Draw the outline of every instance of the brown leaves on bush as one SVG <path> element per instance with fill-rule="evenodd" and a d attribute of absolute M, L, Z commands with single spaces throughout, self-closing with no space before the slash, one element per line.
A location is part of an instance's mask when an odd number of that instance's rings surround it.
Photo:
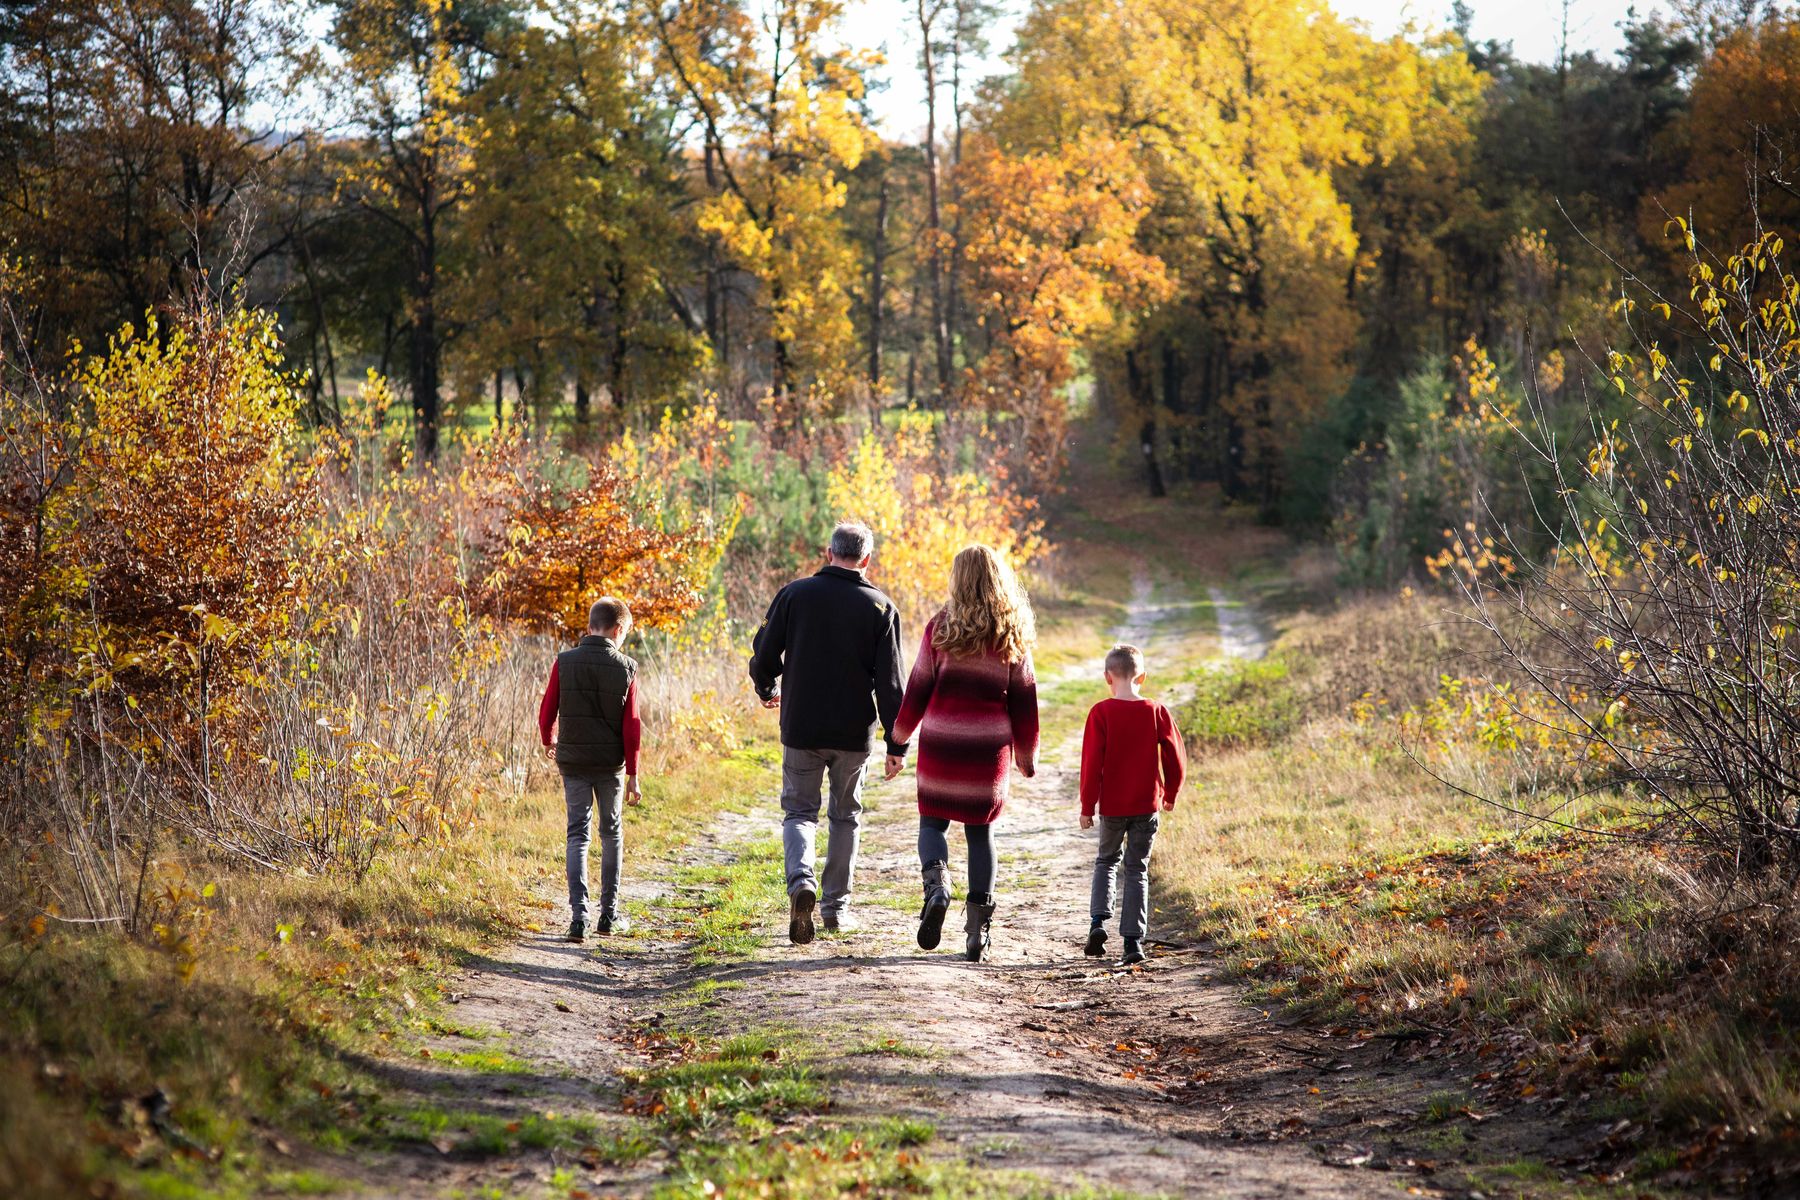
<path fill-rule="evenodd" d="M 586 485 L 571 491 L 521 469 L 517 442 L 499 444 L 490 468 L 499 470 L 507 484 L 497 490 L 502 510 L 482 543 L 483 569 L 475 591 L 481 610 L 534 631 L 576 638 L 586 629 L 589 605 L 605 594 L 625 597 L 638 625 L 670 630 L 697 609 L 709 563 L 701 561 L 705 535 L 695 526 L 672 533 L 657 529 L 634 512 L 625 481 L 605 462 L 591 463 Z"/>

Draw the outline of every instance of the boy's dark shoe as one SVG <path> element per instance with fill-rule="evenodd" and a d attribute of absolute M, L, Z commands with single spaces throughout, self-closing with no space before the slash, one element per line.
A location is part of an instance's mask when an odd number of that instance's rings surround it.
<path fill-rule="evenodd" d="M 598 923 L 597 932 L 602 935 L 623 935 L 630 932 L 631 924 L 627 917 L 619 913 L 603 912 Z"/>
<path fill-rule="evenodd" d="M 1140 939 L 1126 938 L 1124 942 L 1124 950 L 1121 960 L 1121 965 L 1129 966 L 1144 962 L 1146 957 Z"/>
<path fill-rule="evenodd" d="M 847 908 L 834 911 L 823 911 L 822 916 L 823 930 L 828 933 L 843 934 L 854 932 L 860 929 L 860 923 Z"/>
<path fill-rule="evenodd" d="M 1090 928 L 1084 948 L 1084 954 L 1091 957 L 1099 957 L 1105 954 L 1105 944 L 1107 940 L 1107 934 L 1103 923 L 1095 921 Z"/>
<path fill-rule="evenodd" d="M 811 942 L 815 935 L 813 913 L 817 898 L 815 891 L 808 887 L 803 887 L 790 896 L 790 921 L 789 928 L 790 942 L 795 945 L 804 945 Z"/>
<path fill-rule="evenodd" d="M 585 940 L 585 922 L 580 919 L 574 919 L 570 923 L 566 937 L 567 942 L 580 943 Z"/>

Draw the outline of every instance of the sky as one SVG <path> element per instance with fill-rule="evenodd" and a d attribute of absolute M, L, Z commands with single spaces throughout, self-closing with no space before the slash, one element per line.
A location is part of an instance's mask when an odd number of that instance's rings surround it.
<path fill-rule="evenodd" d="M 923 87 L 917 66 L 917 41 L 910 26 L 916 6 L 913 0 L 852 0 L 846 32 L 850 44 L 883 48 L 888 61 L 876 74 L 889 85 L 870 100 L 881 131 L 893 137 L 911 137 L 923 127 Z M 1476 40 L 1512 41 L 1516 55 L 1526 61 L 1553 62 L 1561 34 L 1562 0 L 1471 0 L 1474 14 L 1472 34 Z M 1439 27 L 1447 23 L 1451 0 L 1426 0 L 1422 3 L 1396 3 L 1391 0 L 1330 0 L 1340 15 L 1364 22 L 1375 36 L 1389 36 L 1411 20 L 1422 26 Z M 1622 44 L 1619 26 L 1634 0 L 1571 0 L 1569 38 L 1572 50 L 1609 55 Z M 1008 13 L 989 34 L 994 48 L 979 74 L 1002 70 L 1001 57 L 1029 0 L 1007 0 Z M 1635 6 L 1641 14 L 1666 12 L 1659 0 L 1637 0 Z"/>

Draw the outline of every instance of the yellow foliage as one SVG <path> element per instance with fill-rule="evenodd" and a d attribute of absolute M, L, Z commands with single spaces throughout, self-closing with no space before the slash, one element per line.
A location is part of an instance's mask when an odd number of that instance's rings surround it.
<path fill-rule="evenodd" d="M 918 629 L 941 606 L 947 593 L 950 562 L 956 552 L 973 543 L 994 546 L 1017 570 L 1027 566 L 1045 551 L 1032 501 L 1011 491 L 1004 473 L 990 466 L 986 478 L 976 470 L 945 471 L 936 451 L 929 420 L 916 414 L 905 417 L 891 443 L 872 433 L 864 435 L 846 460 L 832 469 L 828 483 L 828 499 L 834 516 L 865 521 L 877 537 L 872 577 L 898 605 L 910 628 Z"/>

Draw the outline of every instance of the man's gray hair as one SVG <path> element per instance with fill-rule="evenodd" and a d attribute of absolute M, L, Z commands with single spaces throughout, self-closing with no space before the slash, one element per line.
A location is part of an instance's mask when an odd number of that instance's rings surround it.
<path fill-rule="evenodd" d="M 835 558 L 856 563 L 871 555 L 874 543 L 873 531 L 865 524 L 860 522 L 846 521 L 838 524 L 833 530 L 829 544 L 829 553 Z"/>

